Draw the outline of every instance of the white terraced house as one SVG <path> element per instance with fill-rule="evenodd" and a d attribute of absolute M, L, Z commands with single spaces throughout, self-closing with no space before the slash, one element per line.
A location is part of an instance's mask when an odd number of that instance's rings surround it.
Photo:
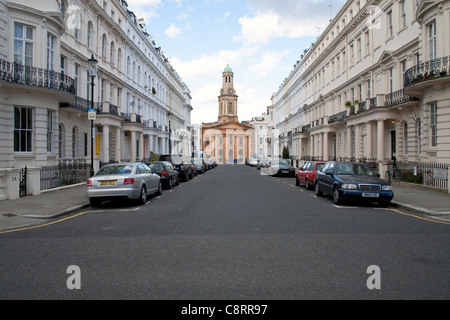
<path fill-rule="evenodd" d="M 192 108 L 190 91 L 147 31 L 144 21 L 138 18 L 129 10 L 126 0 L 0 0 L 0 200 L 18 198 L 20 189 L 24 194 L 39 194 L 41 190 L 66 183 L 86 179 L 73 169 L 81 164 L 98 170 L 102 163 L 148 159 L 152 152 L 158 154 L 172 152 L 190 155 L 191 149 L 190 133 Z M 89 74 L 88 61 L 92 56 L 97 62 L 97 69 L 93 79 Z M 44 168 L 55 165 L 47 178 Z M 27 175 L 20 175 L 21 169 L 27 167 Z M 92 107 L 96 113 L 88 113 Z"/>
<path fill-rule="evenodd" d="M 392 159 L 404 163 L 442 163 L 440 168 L 426 169 L 422 177 L 424 184 L 434 185 L 440 180 L 447 180 L 450 160 L 450 1 L 404 0 L 348 0 L 311 47 L 303 51 L 293 69 L 272 98 L 277 143 L 275 151 L 280 155 L 283 147 L 288 147 L 292 158 L 297 160 L 316 159 L 326 160 L 335 159 L 370 161 L 383 177 Z M 417 166 L 412 165 L 412 175 L 417 176 Z M 440 188 L 449 188 L 446 183 Z"/>

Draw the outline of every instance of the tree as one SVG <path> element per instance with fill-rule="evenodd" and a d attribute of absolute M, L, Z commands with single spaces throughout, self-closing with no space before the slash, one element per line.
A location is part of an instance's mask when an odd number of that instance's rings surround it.
<path fill-rule="evenodd" d="M 283 159 L 289 159 L 289 149 L 286 145 L 285 147 L 284 145 L 282 155 Z"/>

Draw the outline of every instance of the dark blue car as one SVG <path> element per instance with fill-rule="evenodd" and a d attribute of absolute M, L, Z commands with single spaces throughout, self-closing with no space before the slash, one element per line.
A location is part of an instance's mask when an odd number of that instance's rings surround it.
<path fill-rule="evenodd" d="M 394 196 L 391 185 L 387 182 L 381 179 L 379 175 L 375 174 L 367 164 L 361 163 L 356 163 L 329 161 L 325 165 L 317 174 L 315 184 L 315 194 L 321 197 L 323 193 L 332 195 L 334 204 L 339 204 L 345 200 L 360 200 L 372 202 L 377 202 L 382 205 L 388 205 Z"/>

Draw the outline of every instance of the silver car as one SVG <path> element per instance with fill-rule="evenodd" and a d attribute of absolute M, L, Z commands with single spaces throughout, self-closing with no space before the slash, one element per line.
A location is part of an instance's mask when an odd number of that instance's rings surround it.
<path fill-rule="evenodd" d="M 129 199 L 138 200 L 139 204 L 144 204 L 147 200 L 147 196 L 151 194 L 161 195 L 161 184 L 159 175 L 153 173 L 149 167 L 143 163 L 138 162 L 136 163 L 126 163 L 110 164 L 103 167 L 92 177 L 87 181 L 87 196 L 92 206 L 97 206 L 103 201 L 110 199 Z"/>

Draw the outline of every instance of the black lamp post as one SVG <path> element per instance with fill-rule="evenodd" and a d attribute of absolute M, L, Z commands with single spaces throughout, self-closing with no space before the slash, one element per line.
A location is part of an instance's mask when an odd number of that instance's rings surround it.
<path fill-rule="evenodd" d="M 94 108 L 94 78 L 96 77 L 97 71 L 97 67 L 98 61 L 94 58 L 93 53 L 91 57 L 87 62 L 88 64 L 88 69 L 89 75 L 91 79 L 91 112 L 93 112 Z M 93 161 L 94 157 L 93 147 L 94 135 L 94 126 L 93 128 L 94 117 L 90 117 L 91 125 L 91 166 L 90 175 L 91 177 L 95 174 Z"/>
<path fill-rule="evenodd" d="M 169 127 L 168 125 L 169 135 L 169 154 L 172 154 L 172 150 L 171 133 L 171 119 L 172 113 L 169 111 L 167 115 L 168 115 L 168 121 Z"/>

